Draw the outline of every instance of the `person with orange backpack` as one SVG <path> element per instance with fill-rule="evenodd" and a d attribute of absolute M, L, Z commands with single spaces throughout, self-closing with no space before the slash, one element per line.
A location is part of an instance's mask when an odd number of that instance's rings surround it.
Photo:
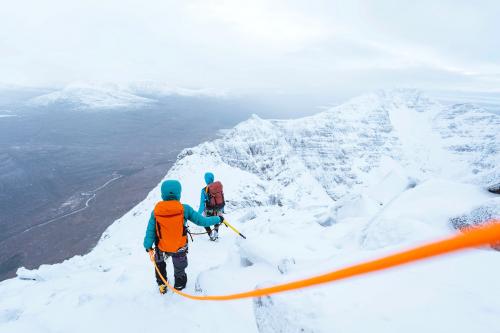
<path fill-rule="evenodd" d="M 174 288 L 178 290 L 185 289 L 187 282 L 187 277 L 185 270 L 188 264 L 187 255 L 188 251 L 187 224 L 188 220 L 198 225 L 205 227 L 222 223 L 224 219 L 219 216 L 205 217 L 198 213 L 190 206 L 180 202 L 182 188 L 180 182 L 176 180 L 168 180 L 162 183 L 161 192 L 162 200 L 157 203 L 149 219 L 143 244 L 145 249 L 149 254 L 153 251 L 156 264 L 162 276 L 166 279 L 166 260 L 171 256 L 173 261 L 175 279 Z M 156 280 L 161 294 L 166 293 L 167 287 L 163 282 L 157 271 L 155 270 Z M 152 248 L 154 243 L 155 249 Z"/>
<path fill-rule="evenodd" d="M 206 172 L 204 176 L 205 181 L 207 185 L 201 190 L 200 199 L 200 203 L 198 213 L 208 217 L 213 216 L 220 216 L 224 213 L 224 209 L 225 203 L 222 183 L 219 181 L 214 181 L 214 174 L 210 172 Z M 220 223 L 215 225 L 213 230 L 209 227 L 205 227 L 205 229 L 210 238 L 211 241 L 214 241 L 218 239 L 218 230 Z"/>

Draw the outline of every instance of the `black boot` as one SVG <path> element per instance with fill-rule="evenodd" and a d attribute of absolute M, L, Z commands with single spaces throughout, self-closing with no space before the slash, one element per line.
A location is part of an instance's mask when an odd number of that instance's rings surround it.
<path fill-rule="evenodd" d="M 211 235 L 212 231 L 210 227 L 205 227 L 205 229 L 210 239 L 211 239 Z"/>
<path fill-rule="evenodd" d="M 174 288 L 177 290 L 182 290 L 186 287 L 187 281 L 187 275 L 185 275 L 181 276 L 175 277 L 175 281 Z"/>

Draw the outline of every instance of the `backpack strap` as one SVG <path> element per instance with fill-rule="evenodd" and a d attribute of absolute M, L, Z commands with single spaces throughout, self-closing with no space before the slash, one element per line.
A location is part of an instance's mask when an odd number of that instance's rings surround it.
<path fill-rule="evenodd" d="M 156 220 L 155 218 L 156 229 L 155 227 L 156 231 L 156 234 L 159 241 L 160 238 L 160 225 Z"/>
<path fill-rule="evenodd" d="M 210 196 L 208 188 L 208 184 L 205 188 L 205 201 L 206 203 L 210 201 Z"/>

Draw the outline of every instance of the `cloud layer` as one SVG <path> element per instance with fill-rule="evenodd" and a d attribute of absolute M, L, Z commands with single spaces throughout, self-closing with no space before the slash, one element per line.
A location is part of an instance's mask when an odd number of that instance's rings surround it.
<path fill-rule="evenodd" d="M 500 4 L 496 1 L 377 1 L 190 1 L 156 0 L 63 1 L 59 0 L 35 1 L 20 0 L 3 6 L 0 15 L 0 81 L 19 85 L 60 85 L 75 81 L 131 82 L 149 80 L 165 82 L 175 86 L 216 89 L 241 92 L 305 92 L 352 91 L 399 86 L 446 89 L 495 90 L 500 86 L 500 38 L 496 35 L 500 29 Z"/>

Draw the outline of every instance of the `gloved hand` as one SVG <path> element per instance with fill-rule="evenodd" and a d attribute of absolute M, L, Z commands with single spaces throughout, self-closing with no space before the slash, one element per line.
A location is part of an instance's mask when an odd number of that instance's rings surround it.
<path fill-rule="evenodd" d="M 220 222 L 219 224 L 224 222 L 224 217 L 223 216 L 219 216 Z"/>
<path fill-rule="evenodd" d="M 155 259 L 155 253 L 154 249 L 150 248 L 148 249 L 146 249 L 146 251 L 149 255 L 152 262 L 153 261 L 154 263 Z"/>

